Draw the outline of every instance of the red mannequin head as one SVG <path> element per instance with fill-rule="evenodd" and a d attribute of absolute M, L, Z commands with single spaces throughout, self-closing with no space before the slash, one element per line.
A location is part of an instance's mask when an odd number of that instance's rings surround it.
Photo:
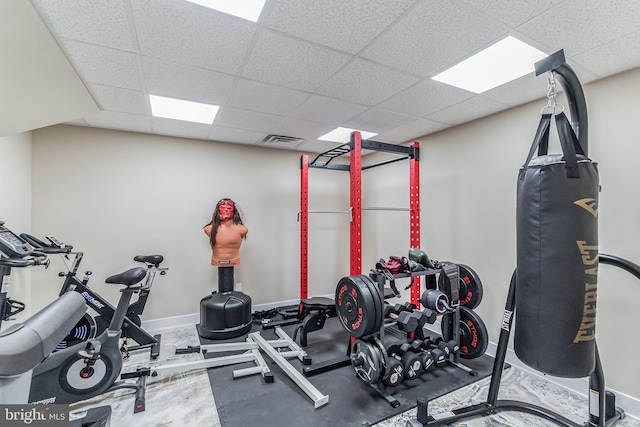
<path fill-rule="evenodd" d="M 231 219 L 233 215 L 235 209 L 235 205 L 233 201 L 229 199 L 223 199 L 221 204 L 219 204 L 218 209 L 219 216 L 222 221 Z"/>

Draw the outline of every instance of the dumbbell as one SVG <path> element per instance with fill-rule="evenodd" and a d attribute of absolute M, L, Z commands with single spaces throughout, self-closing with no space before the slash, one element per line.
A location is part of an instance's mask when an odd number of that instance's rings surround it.
<path fill-rule="evenodd" d="M 413 312 L 403 311 L 398 314 L 394 313 L 389 313 L 389 318 L 395 320 L 397 326 L 401 331 L 409 333 L 415 331 L 418 327 L 420 323 L 420 316 L 419 312 Z"/>
<path fill-rule="evenodd" d="M 401 357 L 401 361 L 405 370 L 405 379 L 414 379 L 423 371 L 424 367 L 422 359 L 420 356 L 422 341 L 415 340 L 410 343 L 409 342 L 403 343 L 400 347 L 400 349 L 403 353 Z"/>
<path fill-rule="evenodd" d="M 423 309 L 419 311 L 421 313 L 421 317 L 419 321 L 419 327 L 421 328 L 426 324 L 434 324 L 437 319 L 437 313 L 432 310 L 428 308 Z"/>
<path fill-rule="evenodd" d="M 434 346 L 443 351 L 447 356 L 458 353 L 460 349 L 459 344 L 454 340 L 446 341 L 441 337 L 437 337 L 434 339 L 430 340 L 430 345 Z"/>
<path fill-rule="evenodd" d="M 400 313 L 406 311 L 412 311 L 417 307 L 409 302 L 406 302 L 402 304 L 396 304 L 392 306 L 388 303 L 385 302 L 383 309 L 383 318 L 391 318 L 392 314 L 398 315 Z"/>
<path fill-rule="evenodd" d="M 429 337 L 423 341 L 423 347 L 424 351 L 429 352 L 433 358 L 433 362 L 432 364 L 436 367 L 440 367 L 446 365 L 447 361 L 447 354 L 442 350 L 435 345 L 433 343 Z"/>
<path fill-rule="evenodd" d="M 437 317 L 435 313 L 429 309 L 408 311 L 403 311 L 396 314 L 389 309 L 385 311 L 386 316 L 396 321 L 397 326 L 401 331 L 409 333 L 414 332 L 419 328 L 423 327 L 427 323 L 434 323 Z"/>
<path fill-rule="evenodd" d="M 407 311 L 412 311 L 416 309 L 415 305 L 409 302 L 406 302 L 402 304 L 396 304 L 392 306 L 390 305 L 391 304 L 385 303 L 384 310 L 384 317 L 389 317 L 389 315 L 393 313 L 395 314 L 399 314 L 400 312 Z"/>
<path fill-rule="evenodd" d="M 430 339 L 424 339 L 424 349 L 429 350 L 434 358 L 435 366 L 440 367 L 446 365 L 448 357 L 453 352 L 452 346 L 457 346 L 457 344 L 449 342 L 445 342 L 440 338 L 434 341 Z"/>
<path fill-rule="evenodd" d="M 388 356 L 386 362 L 386 367 L 385 372 L 382 379 L 383 383 L 388 386 L 395 387 L 403 381 L 404 377 L 404 368 L 400 360 L 393 356 Z"/>
<path fill-rule="evenodd" d="M 400 361 L 404 370 L 404 378 L 409 379 L 414 379 L 421 373 L 423 368 L 422 361 L 419 354 L 421 343 L 417 342 L 416 344 L 412 343 L 392 344 L 386 348 L 389 357 Z"/>
<path fill-rule="evenodd" d="M 429 350 L 421 349 L 419 355 L 422 362 L 422 367 L 424 372 L 428 372 L 436 368 L 435 359 L 431 351 Z"/>

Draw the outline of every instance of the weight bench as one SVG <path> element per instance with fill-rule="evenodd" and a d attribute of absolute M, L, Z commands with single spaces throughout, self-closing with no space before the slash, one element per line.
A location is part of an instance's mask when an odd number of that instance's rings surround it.
<path fill-rule="evenodd" d="M 334 299 L 324 297 L 313 297 L 311 298 L 301 299 L 298 308 L 297 313 L 290 318 L 286 318 L 282 320 L 276 320 L 263 322 L 263 329 L 267 329 L 299 323 L 303 324 L 296 330 L 300 332 L 300 344 L 303 348 L 307 346 L 307 333 L 323 329 L 326 319 L 337 316 Z"/>
<path fill-rule="evenodd" d="M 300 302 L 299 314 L 302 324 L 300 328 L 300 344 L 303 348 L 307 346 L 307 333 L 319 330 L 323 328 L 326 320 L 331 317 L 336 317 L 337 315 L 334 299 L 324 297 L 311 297 L 313 298 L 302 299 Z"/>

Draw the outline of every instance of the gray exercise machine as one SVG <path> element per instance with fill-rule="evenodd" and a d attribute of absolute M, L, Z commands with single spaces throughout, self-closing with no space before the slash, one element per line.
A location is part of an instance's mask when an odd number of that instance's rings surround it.
<path fill-rule="evenodd" d="M 67 293 L 60 297 L 23 323 L 15 324 L 0 334 L 0 404 L 26 404 L 29 397 L 32 377 L 34 369 L 46 359 L 66 333 L 84 314 L 86 309 L 84 300 L 78 293 Z M 84 418 L 73 420 L 70 425 L 74 427 L 86 426 L 105 427 L 110 424 L 111 410 L 110 405 L 88 410 Z M 34 262 L 25 259 L 25 263 Z"/>

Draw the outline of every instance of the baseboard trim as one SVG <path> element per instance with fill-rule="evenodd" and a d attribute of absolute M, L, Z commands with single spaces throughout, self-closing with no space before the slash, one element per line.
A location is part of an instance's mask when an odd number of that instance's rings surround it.
<path fill-rule="evenodd" d="M 518 359 L 513 350 L 508 349 L 505 361 L 513 366 L 577 393 L 587 396 L 588 390 L 588 378 L 570 379 L 554 377 L 543 374 L 533 369 L 526 365 Z M 165 329 L 198 324 L 200 319 L 199 313 L 192 313 L 192 314 L 142 321 L 142 328 L 155 331 Z M 640 418 L 640 399 L 635 398 L 615 390 L 606 388 L 616 394 L 616 405 L 624 410 L 627 415 L 636 418 Z M 296 299 L 279 302 L 254 305 L 252 308 L 252 312 L 268 310 L 277 307 L 299 304 L 300 300 Z M 497 344 L 490 342 L 487 349 L 486 353 L 495 358 Z M 439 335 L 441 330 L 440 322 L 433 324 L 428 328 Z M 326 297 L 333 298 L 333 295 L 322 295 Z"/>

